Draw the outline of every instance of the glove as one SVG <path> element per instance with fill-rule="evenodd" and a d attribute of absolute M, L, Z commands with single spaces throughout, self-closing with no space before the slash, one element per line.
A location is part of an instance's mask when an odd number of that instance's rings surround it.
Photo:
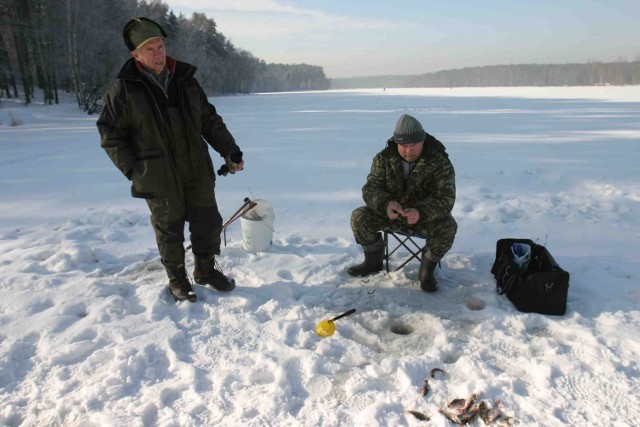
<path fill-rule="evenodd" d="M 235 172 L 243 170 L 244 162 L 242 158 L 243 154 L 241 151 L 231 153 L 225 157 L 225 163 L 217 172 L 218 175 L 226 176 L 228 173 L 235 174 Z"/>
<path fill-rule="evenodd" d="M 243 170 L 244 163 L 242 158 L 244 154 L 240 151 L 229 154 L 225 159 L 226 164 L 229 168 L 229 172 L 232 174 L 239 171 Z"/>

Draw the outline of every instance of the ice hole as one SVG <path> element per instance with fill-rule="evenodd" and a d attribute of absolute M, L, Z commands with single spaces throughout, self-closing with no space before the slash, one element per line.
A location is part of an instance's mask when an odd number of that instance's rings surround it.
<path fill-rule="evenodd" d="M 391 332 L 398 335 L 408 335 L 412 333 L 414 329 L 410 326 L 406 324 L 399 322 L 398 323 L 394 323 L 391 327 Z"/>

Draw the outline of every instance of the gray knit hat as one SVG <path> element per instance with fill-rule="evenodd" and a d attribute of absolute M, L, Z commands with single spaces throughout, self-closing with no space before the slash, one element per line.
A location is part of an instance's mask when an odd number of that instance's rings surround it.
<path fill-rule="evenodd" d="M 398 120 L 394 131 L 393 140 L 398 144 L 416 144 L 425 141 L 426 137 L 426 133 L 419 121 L 410 115 L 404 114 Z"/>

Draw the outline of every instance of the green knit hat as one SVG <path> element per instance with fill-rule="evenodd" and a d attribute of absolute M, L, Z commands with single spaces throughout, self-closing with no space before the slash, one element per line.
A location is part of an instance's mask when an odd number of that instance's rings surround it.
<path fill-rule="evenodd" d="M 141 17 L 132 19 L 126 24 L 123 30 L 123 37 L 125 44 L 130 51 L 134 50 L 153 38 L 164 38 L 167 36 L 165 31 L 160 25 L 148 18 Z"/>
<path fill-rule="evenodd" d="M 398 120 L 394 131 L 393 140 L 398 144 L 416 144 L 425 141 L 426 137 L 426 133 L 419 121 L 410 115 L 404 114 Z"/>

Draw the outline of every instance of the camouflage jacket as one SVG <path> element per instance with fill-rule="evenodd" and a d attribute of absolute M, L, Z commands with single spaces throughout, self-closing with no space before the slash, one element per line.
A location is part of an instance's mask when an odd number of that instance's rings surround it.
<path fill-rule="evenodd" d="M 427 134 L 423 151 L 414 169 L 409 176 L 405 190 L 403 183 L 403 170 L 397 145 L 392 138 L 387 141 L 387 146 L 374 157 L 370 173 L 362 190 L 365 204 L 386 217 L 386 208 L 389 202 L 394 200 L 400 202 L 403 208 L 414 208 L 419 210 L 420 216 L 420 222 L 424 221 L 431 222 L 449 216 L 454 206 L 456 195 L 455 172 L 446 152 L 444 145 L 431 135 Z"/>

